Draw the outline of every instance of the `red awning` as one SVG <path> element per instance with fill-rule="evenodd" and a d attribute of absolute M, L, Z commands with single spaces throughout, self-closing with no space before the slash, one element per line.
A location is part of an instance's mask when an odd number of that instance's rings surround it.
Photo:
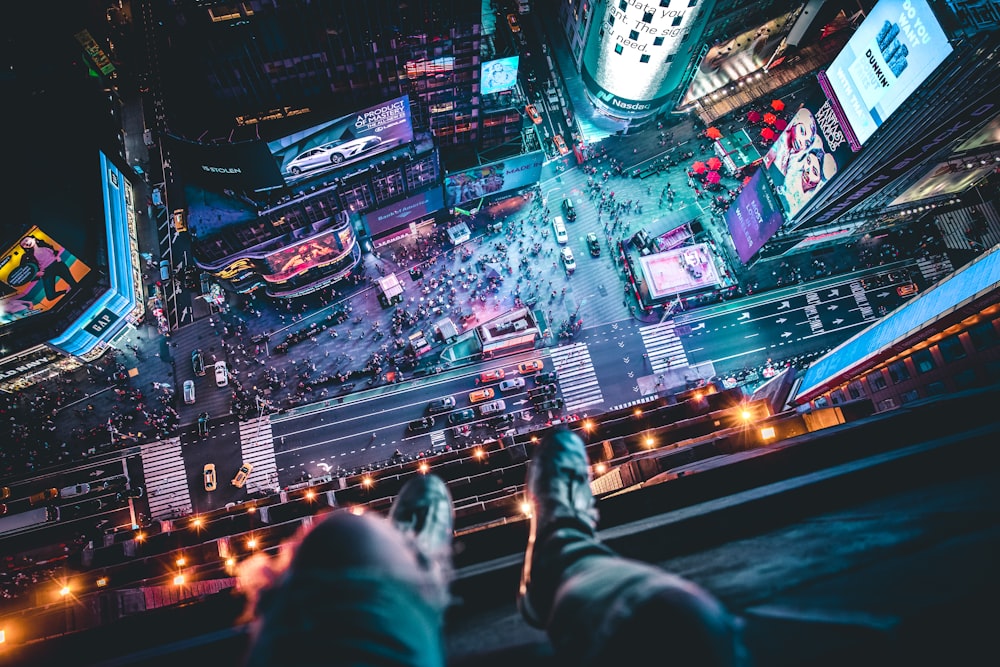
<path fill-rule="evenodd" d="M 712 184 L 718 184 L 721 179 L 719 172 L 715 171 L 709 171 L 706 175 L 706 181 Z"/>
<path fill-rule="evenodd" d="M 722 132 L 718 128 L 714 127 L 709 127 L 705 133 L 708 138 L 714 139 L 718 139 L 722 137 Z"/>
<path fill-rule="evenodd" d="M 761 131 L 761 136 L 768 140 L 774 139 L 777 136 L 774 130 L 769 127 L 764 127 Z"/>
<path fill-rule="evenodd" d="M 695 173 L 699 174 L 703 173 L 708 170 L 708 169 L 705 163 L 701 161 L 697 161 L 692 165 L 692 169 Z"/>
<path fill-rule="evenodd" d="M 784 130 L 787 126 L 787 121 L 781 118 L 777 118 L 774 123 L 775 128 L 780 131 Z"/>
<path fill-rule="evenodd" d="M 707 167 L 711 170 L 718 170 L 722 164 L 721 160 L 717 157 L 713 156 L 708 159 L 706 163 Z"/>
<path fill-rule="evenodd" d="M 778 99 L 774 99 L 771 103 L 772 110 L 780 111 L 785 108 L 785 104 L 782 100 Z"/>
<path fill-rule="evenodd" d="M 777 118 L 776 114 L 770 113 L 766 113 L 763 118 L 766 124 L 772 125 L 776 122 Z"/>
<path fill-rule="evenodd" d="M 750 122 L 755 123 L 761 119 L 761 115 L 759 111 L 753 110 L 748 113 L 747 117 Z"/>

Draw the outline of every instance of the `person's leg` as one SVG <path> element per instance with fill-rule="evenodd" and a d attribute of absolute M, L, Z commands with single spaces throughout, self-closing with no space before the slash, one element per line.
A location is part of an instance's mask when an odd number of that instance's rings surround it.
<path fill-rule="evenodd" d="M 368 664 L 439 667 L 445 664 L 442 624 L 448 593 L 452 516 L 450 495 L 441 479 L 429 476 L 413 479 L 402 490 L 393 507 L 390 520 L 372 513 L 359 515 L 340 510 L 323 519 L 297 543 L 287 567 L 281 568 L 272 584 L 255 591 L 249 586 L 253 604 L 253 636 L 245 664 L 249 667 L 280 664 Z"/>
<path fill-rule="evenodd" d="M 650 565 L 621 557 L 596 538 L 597 515 L 590 489 L 589 465 L 582 439 L 565 429 L 551 432 L 529 464 L 527 485 L 534 509 L 519 601 L 522 614 L 529 623 L 545 629 L 555 649 L 568 664 L 589 665 L 610 661 L 627 662 L 624 658 L 648 656 L 650 651 L 662 651 L 680 664 L 735 665 L 744 662 L 737 623 L 711 595 L 692 583 Z"/>

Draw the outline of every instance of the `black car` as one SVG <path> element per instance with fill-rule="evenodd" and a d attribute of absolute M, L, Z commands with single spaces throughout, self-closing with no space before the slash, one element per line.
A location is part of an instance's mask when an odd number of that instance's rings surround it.
<path fill-rule="evenodd" d="M 528 398 L 533 402 L 538 402 L 554 395 L 557 391 L 556 385 L 552 384 L 547 384 L 545 385 L 537 386 L 527 391 Z"/>
<path fill-rule="evenodd" d="M 511 425 L 516 421 L 516 414 L 505 413 L 489 420 L 490 427 L 491 426 L 499 429 Z"/>
<path fill-rule="evenodd" d="M 570 221 L 574 221 L 576 218 L 576 210 L 571 198 L 568 197 L 563 200 L 562 206 L 567 220 Z"/>
<path fill-rule="evenodd" d="M 193 369 L 196 376 L 204 376 L 206 372 L 205 369 L 204 361 L 201 349 L 197 349 L 193 351 L 191 356 Z"/>
<path fill-rule="evenodd" d="M 409 422 L 407 426 L 407 432 L 414 433 L 421 432 L 434 426 L 435 422 L 434 417 L 426 416 L 416 420 Z"/>
<path fill-rule="evenodd" d="M 545 401 L 541 403 L 537 406 L 539 410 L 545 410 L 543 411 L 554 410 L 558 410 L 562 408 L 564 403 L 562 398 L 557 397 Z"/>
<path fill-rule="evenodd" d="M 534 381 L 536 386 L 542 386 L 540 385 L 555 383 L 557 380 L 557 373 L 554 371 L 549 371 L 547 372 L 540 372 L 534 376 Z"/>
<path fill-rule="evenodd" d="M 593 257 L 597 257 L 600 256 L 601 252 L 600 244 L 596 233 L 592 232 L 589 232 L 586 237 L 588 249 Z"/>
<path fill-rule="evenodd" d="M 459 410 L 451 413 L 448 418 L 449 424 L 454 425 L 460 424 L 471 421 L 476 418 L 475 411 L 469 407 L 465 409 Z"/>
<path fill-rule="evenodd" d="M 427 408 L 428 413 L 433 414 L 447 411 L 455 407 L 456 403 L 454 397 L 450 396 L 435 399 L 428 403 Z"/>

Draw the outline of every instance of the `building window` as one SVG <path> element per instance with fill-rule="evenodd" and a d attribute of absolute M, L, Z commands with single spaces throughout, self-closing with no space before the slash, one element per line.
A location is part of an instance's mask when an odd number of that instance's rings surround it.
<path fill-rule="evenodd" d="M 675 27 L 680 26 L 682 22 L 683 17 L 681 16 L 676 16 L 672 21 L 671 25 Z"/>
<path fill-rule="evenodd" d="M 620 44 L 616 44 L 615 47 L 615 51 L 618 55 L 623 53 L 623 46 Z"/>
<path fill-rule="evenodd" d="M 895 408 L 895 401 L 892 397 L 888 397 L 878 402 L 877 407 L 877 411 L 883 411 Z"/>
<path fill-rule="evenodd" d="M 628 6 L 628 2 L 625 0 L 620 0 L 619 5 L 619 9 L 624 12 L 626 11 Z"/>
<path fill-rule="evenodd" d="M 674 54 L 671 54 L 667 56 L 665 60 L 666 63 L 670 63 L 672 62 L 674 58 Z"/>
<path fill-rule="evenodd" d="M 976 350 L 986 350 L 996 345 L 1000 340 L 1000 336 L 998 334 L 993 321 L 986 321 L 978 324 L 969 329 L 969 338 Z"/>
<path fill-rule="evenodd" d="M 663 36 L 658 36 L 654 38 L 653 46 L 659 46 L 663 44 L 664 40 Z"/>
<path fill-rule="evenodd" d="M 974 387 L 977 385 L 977 381 L 975 369 L 969 368 L 955 375 L 953 379 L 957 390 L 962 390 Z"/>
<path fill-rule="evenodd" d="M 845 398 L 842 390 L 838 389 L 831 392 L 831 400 L 833 404 L 839 404 L 845 402 Z"/>
<path fill-rule="evenodd" d="M 629 35 L 629 39 L 633 41 L 635 41 L 639 39 L 639 32 L 634 30 L 632 30 Z"/>
<path fill-rule="evenodd" d="M 868 384 L 872 391 L 879 391 L 885 389 L 887 385 L 883 371 L 880 369 L 875 371 L 867 376 Z"/>
<path fill-rule="evenodd" d="M 914 353 L 911 357 L 913 363 L 918 373 L 922 374 L 933 370 L 936 366 L 933 356 L 929 348 L 925 348 Z"/>
<path fill-rule="evenodd" d="M 642 54 L 640 57 L 640 62 L 643 63 L 648 63 L 650 60 L 650 56 L 647 54 Z"/>
<path fill-rule="evenodd" d="M 863 390 L 862 385 L 860 381 L 852 381 L 847 387 L 848 394 L 851 399 L 855 400 L 860 398 L 863 394 Z"/>
<path fill-rule="evenodd" d="M 933 382 L 927 385 L 925 389 L 927 396 L 933 396 L 945 394 L 947 391 L 945 384 L 940 381 L 936 381 L 938 382 Z"/>
<path fill-rule="evenodd" d="M 918 391 L 914 389 L 901 394 L 901 400 L 902 404 L 906 404 L 919 399 L 920 397 Z"/>
<path fill-rule="evenodd" d="M 894 384 L 897 384 L 910 378 L 910 375 L 904 361 L 900 360 L 890 364 L 888 368 L 889 374 Z"/>
<path fill-rule="evenodd" d="M 653 12 L 645 12 L 642 19 L 644 23 L 651 23 L 654 15 Z"/>
<path fill-rule="evenodd" d="M 945 363 L 951 363 L 965 358 L 967 354 L 958 336 L 956 335 L 943 340 L 939 344 L 939 350 Z"/>
<path fill-rule="evenodd" d="M 612 26 L 613 26 L 615 21 L 615 17 L 612 15 L 608 15 L 608 24 Z"/>

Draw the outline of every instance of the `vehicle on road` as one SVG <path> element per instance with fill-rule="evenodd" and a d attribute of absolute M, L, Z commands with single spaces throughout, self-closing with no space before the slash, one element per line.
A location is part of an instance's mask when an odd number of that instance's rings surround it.
<path fill-rule="evenodd" d="M 288 162 L 286 166 L 286 171 L 293 175 L 299 175 L 304 171 L 331 165 L 338 165 L 358 157 L 362 154 L 381 144 L 381 137 L 374 135 L 344 141 L 334 141 L 304 151 Z"/>
<path fill-rule="evenodd" d="M 498 413 L 504 412 L 506 409 L 506 402 L 502 399 L 498 399 L 482 405 L 479 408 L 481 416 L 486 417 Z"/>
<path fill-rule="evenodd" d="M 538 386 L 528 390 L 527 394 L 528 398 L 534 402 L 545 400 L 549 397 L 554 395 L 557 391 L 556 385 L 551 384 Z"/>
<path fill-rule="evenodd" d="M 560 252 L 560 256 L 566 272 L 570 274 L 574 273 L 576 266 L 575 258 L 572 249 L 568 247 L 563 247 Z"/>
<path fill-rule="evenodd" d="M 517 417 L 513 414 L 505 413 L 496 416 L 490 419 L 489 424 L 493 427 L 498 429 L 513 424 Z"/>
<path fill-rule="evenodd" d="M 165 282 L 170 280 L 170 262 L 166 259 L 162 259 L 159 264 L 160 277 L 161 281 Z"/>
<path fill-rule="evenodd" d="M 460 424 L 471 421 L 475 418 L 475 412 L 470 407 L 450 413 L 448 420 L 449 424 L 454 425 Z"/>
<path fill-rule="evenodd" d="M 175 209 L 172 213 L 172 218 L 175 229 L 178 233 L 187 231 L 188 228 L 185 216 L 185 209 Z"/>
<path fill-rule="evenodd" d="M 204 487 L 205 491 L 210 492 L 215 490 L 217 486 L 216 473 L 216 469 L 214 463 L 208 463 L 204 465 L 203 472 Z"/>
<path fill-rule="evenodd" d="M 0 535 L 6 534 L 58 520 L 60 515 L 58 507 L 41 507 L 23 512 L 7 515 L 0 517 Z"/>
<path fill-rule="evenodd" d="M 526 104 L 526 110 L 527 114 L 532 121 L 536 124 L 540 124 L 544 121 L 542 117 L 534 104 Z"/>
<path fill-rule="evenodd" d="M 552 398 L 541 403 L 537 406 L 539 410 L 547 411 L 554 410 L 558 410 L 562 408 L 564 404 L 563 398 L 555 397 L 557 398 Z"/>
<path fill-rule="evenodd" d="M 494 390 L 491 388 L 482 388 L 469 393 L 469 399 L 470 403 L 476 403 L 488 400 L 493 398 L 495 394 Z"/>
<path fill-rule="evenodd" d="M 565 224 L 561 216 L 555 216 L 552 223 L 556 241 L 561 244 L 564 244 L 568 242 L 568 235 Z"/>
<path fill-rule="evenodd" d="M 487 371 L 481 373 L 479 379 L 481 383 L 485 383 L 503 380 L 505 376 L 505 372 L 502 368 L 498 368 Z"/>
<path fill-rule="evenodd" d="M 232 485 L 237 488 L 242 488 L 245 484 L 253 468 L 252 464 L 244 461 L 231 481 Z"/>
<path fill-rule="evenodd" d="M 516 33 L 520 32 L 520 26 L 516 14 L 511 13 L 506 16 L 508 24 L 512 33 Z"/>
<path fill-rule="evenodd" d="M 576 219 L 576 212 L 575 207 L 571 198 L 569 197 L 565 197 L 562 203 L 562 207 L 567 220 L 571 222 Z"/>
<path fill-rule="evenodd" d="M 600 244 L 596 232 L 588 232 L 586 239 L 587 245 L 591 256 L 596 257 L 600 256 L 601 252 Z"/>
<path fill-rule="evenodd" d="M 433 427 L 435 423 L 435 418 L 428 416 L 426 416 L 416 420 L 409 422 L 407 426 L 407 431 L 411 433 L 415 433 L 424 431 Z"/>
<path fill-rule="evenodd" d="M 44 503 L 50 500 L 53 500 L 59 497 L 59 493 L 58 488 L 51 488 L 45 489 L 29 496 L 29 504 L 33 506 Z"/>
<path fill-rule="evenodd" d="M 446 396 L 430 401 L 427 406 L 428 413 L 433 414 L 447 411 L 455 407 L 456 402 L 453 396 Z"/>
<path fill-rule="evenodd" d="M 194 404 L 196 399 L 195 392 L 195 386 L 194 381 L 189 379 L 184 381 L 183 386 L 183 399 L 185 404 Z"/>
<path fill-rule="evenodd" d="M 533 359 L 528 361 L 518 364 L 518 372 L 522 375 L 532 374 L 542 370 L 544 367 L 544 362 L 540 359 Z"/>
<path fill-rule="evenodd" d="M 201 349 L 195 349 L 191 355 L 193 371 L 197 376 L 204 376 L 206 372 L 204 362 L 202 351 Z"/>
<path fill-rule="evenodd" d="M 91 487 L 89 483 L 81 483 L 74 485 L 61 488 L 58 494 L 60 498 L 70 498 L 90 493 Z"/>
<path fill-rule="evenodd" d="M 225 361 L 217 361 L 214 367 L 215 379 L 218 387 L 224 387 L 228 385 L 229 374 L 226 363 Z"/>
<path fill-rule="evenodd" d="M 535 386 L 539 386 L 545 384 L 549 384 L 557 382 L 557 373 L 554 371 L 549 371 L 547 372 L 543 372 L 537 373 L 534 377 Z"/>
<path fill-rule="evenodd" d="M 525 385 L 525 379 L 522 377 L 515 377 L 503 381 L 498 385 L 501 392 L 515 391 L 524 387 Z"/>
<path fill-rule="evenodd" d="M 553 138 L 553 142 L 556 148 L 560 155 L 565 155 L 569 153 L 569 150 L 564 139 L 561 134 L 556 134 Z"/>

